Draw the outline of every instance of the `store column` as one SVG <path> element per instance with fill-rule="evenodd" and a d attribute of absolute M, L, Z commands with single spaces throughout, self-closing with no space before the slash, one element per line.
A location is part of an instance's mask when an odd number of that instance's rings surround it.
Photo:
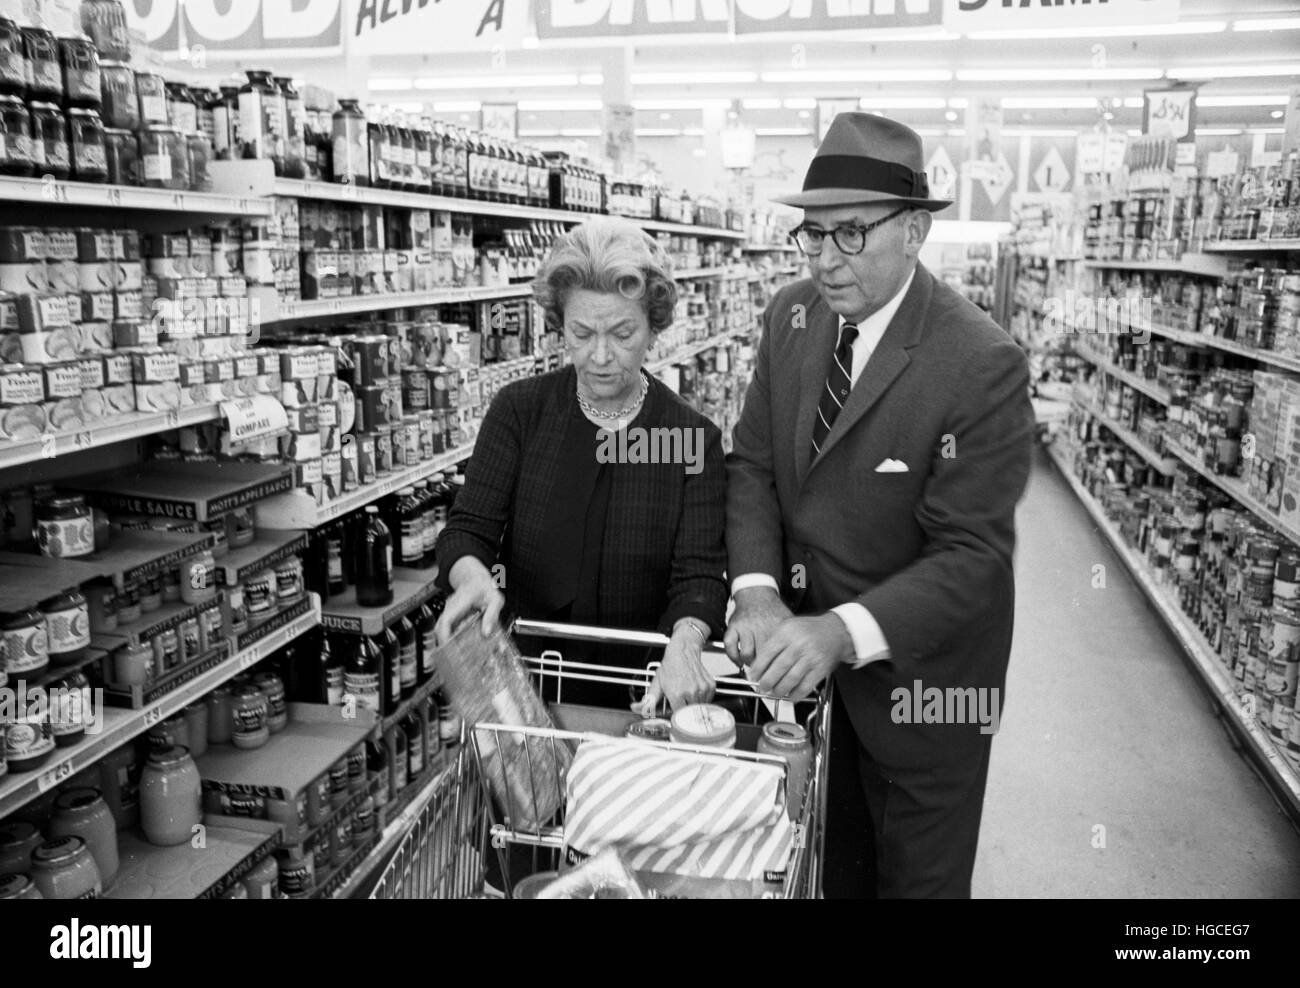
<path fill-rule="evenodd" d="M 603 82 L 602 96 L 603 100 L 602 123 L 605 155 L 615 176 L 634 175 L 637 170 L 637 154 L 635 132 L 635 112 L 632 102 L 632 86 L 631 77 L 634 54 L 631 47 L 624 47 L 606 54 L 602 60 Z"/>

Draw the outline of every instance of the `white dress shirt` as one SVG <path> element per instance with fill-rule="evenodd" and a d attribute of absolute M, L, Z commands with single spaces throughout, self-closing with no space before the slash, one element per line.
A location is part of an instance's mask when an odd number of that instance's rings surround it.
<path fill-rule="evenodd" d="M 851 638 L 856 658 L 852 668 L 858 669 L 871 662 L 885 660 L 890 657 L 889 646 L 876 620 L 864 606 L 854 601 L 832 608 L 832 612 L 841 618 Z M 901 289 L 891 300 L 874 313 L 858 324 L 858 335 L 853 345 L 851 380 L 855 386 L 912 284 L 915 274 L 915 266 Z M 739 575 L 732 582 L 732 596 L 744 589 L 761 586 L 779 590 L 778 582 L 769 574 L 753 573 Z M 842 315 L 838 320 L 841 333 L 846 322 Z"/>

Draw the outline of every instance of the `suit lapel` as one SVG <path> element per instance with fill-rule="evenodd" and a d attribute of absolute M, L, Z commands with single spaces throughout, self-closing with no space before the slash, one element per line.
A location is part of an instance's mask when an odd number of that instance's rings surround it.
<path fill-rule="evenodd" d="M 930 274 L 918 263 L 915 276 L 907 294 L 872 355 L 822 446 L 822 453 L 804 472 L 804 476 L 827 456 L 834 447 L 879 400 L 910 362 L 909 350 L 920 343 L 932 291 Z M 811 428 L 808 439 L 811 445 Z"/>
<path fill-rule="evenodd" d="M 810 469 L 813 433 L 821 394 L 825 387 L 838 335 L 838 318 L 817 294 L 809 308 L 807 331 L 798 345 L 805 355 L 798 375 L 796 402 L 797 414 L 795 433 L 795 461 L 800 484 Z"/>

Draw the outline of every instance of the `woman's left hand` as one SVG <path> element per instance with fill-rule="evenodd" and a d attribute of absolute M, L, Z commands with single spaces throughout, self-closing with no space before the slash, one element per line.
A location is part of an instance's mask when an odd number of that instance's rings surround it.
<path fill-rule="evenodd" d="M 666 648 L 663 662 L 641 705 L 643 715 L 652 716 L 661 699 L 666 698 L 674 710 L 692 704 L 708 702 L 714 695 L 715 681 L 702 662 L 702 653 L 704 641 L 700 633 L 685 622 L 678 622 Z"/>

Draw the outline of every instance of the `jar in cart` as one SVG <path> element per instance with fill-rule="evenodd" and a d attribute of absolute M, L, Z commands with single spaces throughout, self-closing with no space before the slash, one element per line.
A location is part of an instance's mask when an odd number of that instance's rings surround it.
<path fill-rule="evenodd" d="M 84 36 L 71 36 L 59 40 L 66 105 L 70 107 L 84 107 L 98 109 L 102 102 L 102 86 L 99 53 L 90 39 Z"/>
<path fill-rule="evenodd" d="M 23 38 L 21 31 L 17 24 L 7 17 L 0 15 L 0 94 L 8 94 L 20 97 L 25 93 L 27 86 L 27 63 Z"/>
<path fill-rule="evenodd" d="M 103 61 L 100 66 L 101 96 L 100 114 L 106 127 L 134 132 L 141 127 L 141 105 L 138 91 L 136 74 L 127 63 L 113 61 Z"/>
<path fill-rule="evenodd" d="M 13 679 L 33 678 L 47 668 L 49 664 L 47 625 L 44 615 L 37 609 L 6 615 L 0 623 L 0 640 L 3 644 L 2 654 L 8 676 Z"/>
<path fill-rule="evenodd" d="M 113 680 L 116 685 L 146 687 L 153 682 L 157 668 L 153 644 L 134 640 L 114 652 L 114 669 Z"/>
<path fill-rule="evenodd" d="M 208 742 L 212 744 L 230 744 L 233 732 L 233 699 L 231 686 L 221 685 L 212 690 L 204 700 L 208 713 Z"/>
<path fill-rule="evenodd" d="M 257 675 L 253 681 L 265 698 L 267 709 L 266 725 L 270 733 L 278 733 L 287 726 L 288 721 L 285 686 L 281 678 L 277 673 L 265 672 Z"/>
<path fill-rule="evenodd" d="M 64 792 L 56 800 L 48 831 L 50 837 L 76 836 L 82 838 L 95 861 L 104 884 L 110 886 L 119 869 L 119 854 L 116 823 L 100 791 L 94 788 L 75 788 Z"/>
<path fill-rule="evenodd" d="M 27 94 L 29 99 L 46 100 L 60 103 L 64 99 L 62 66 L 60 61 L 58 44 L 53 34 L 42 27 L 29 26 L 21 28 L 27 63 Z"/>
<path fill-rule="evenodd" d="M 264 693 L 256 686 L 251 684 L 236 686 L 232 691 L 232 741 L 235 747 L 246 750 L 256 749 L 266 744 L 270 736 L 268 721 L 269 713 L 267 699 Z"/>
<path fill-rule="evenodd" d="M 714 704 L 695 704 L 676 710 L 671 720 L 671 738 L 674 743 L 699 747 L 734 748 L 736 743 L 736 726 L 734 716 L 724 708 Z"/>
<path fill-rule="evenodd" d="M 64 836 L 45 841 L 33 854 L 31 876 L 42 896 L 47 899 L 68 900 L 99 897 L 103 891 L 103 880 L 96 863 L 85 841 L 79 836 Z"/>
<path fill-rule="evenodd" d="M 813 753 L 808 733 L 801 725 L 773 722 L 764 726 L 757 748 L 758 753 L 781 758 L 788 763 L 787 782 L 787 812 L 791 819 L 798 819 L 811 769 Z"/>
<path fill-rule="evenodd" d="M 90 38 L 101 55 L 105 58 L 127 61 L 131 58 L 131 44 L 126 13 L 121 0 L 82 0 L 80 7 L 80 20 L 82 29 Z"/>
<path fill-rule="evenodd" d="M 0 874 L 29 873 L 31 869 L 32 853 L 43 843 L 44 839 L 39 829 L 32 822 L 14 820 L 0 824 Z"/>
<path fill-rule="evenodd" d="M 151 752 L 145 764 L 140 783 L 140 813 L 142 828 L 147 839 L 157 846 L 174 846 L 189 841 L 201 820 L 201 787 L 199 774 L 187 748 L 172 747 Z"/>
<path fill-rule="evenodd" d="M 37 174 L 63 180 L 70 176 L 71 162 L 66 119 L 62 111 L 54 104 L 42 102 L 30 102 L 29 107 L 31 118 L 32 149 Z"/>
<path fill-rule="evenodd" d="M 42 602 L 40 609 L 45 618 L 47 642 L 50 662 L 55 665 L 74 664 L 83 659 L 90 642 L 89 617 L 86 599 L 79 590 L 74 590 Z"/>
<path fill-rule="evenodd" d="M 31 121 L 30 114 L 22 99 L 16 96 L 0 95 L 0 175 L 24 177 L 32 175 L 35 169 L 35 151 L 31 135 Z"/>
<path fill-rule="evenodd" d="M 43 897 L 32 878 L 25 874 L 0 871 L 0 901 L 14 899 L 42 899 Z"/>
<path fill-rule="evenodd" d="M 108 169 L 104 127 L 98 114 L 94 109 L 72 108 L 68 115 L 72 162 L 72 177 L 79 182 L 102 184 L 108 181 Z"/>

